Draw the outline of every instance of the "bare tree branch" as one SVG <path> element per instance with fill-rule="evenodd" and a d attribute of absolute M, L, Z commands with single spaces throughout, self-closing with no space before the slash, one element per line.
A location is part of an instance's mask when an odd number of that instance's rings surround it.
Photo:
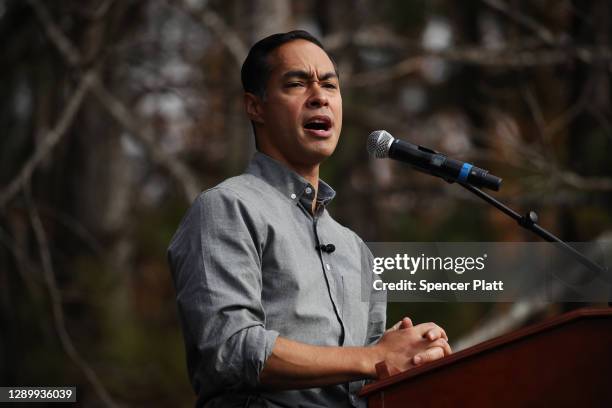
<path fill-rule="evenodd" d="M 561 39 L 556 36 L 548 29 L 534 19 L 512 8 L 502 0 L 481 0 L 490 7 L 503 13 L 516 22 L 534 33 L 546 44 L 550 46 L 554 46 L 561 45 Z M 577 47 L 576 50 L 575 57 L 585 63 L 592 63 L 595 59 L 593 53 L 581 47 Z M 605 61 L 609 61 L 608 57 Z"/>
<path fill-rule="evenodd" d="M 545 133 L 549 136 L 553 135 L 558 132 L 567 127 L 585 108 L 587 106 L 588 100 L 583 94 L 578 101 L 568 108 L 558 116 L 549 121 L 545 127 Z"/>
<path fill-rule="evenodd" d="M 26 0 L 35 12 L 38 18 L 43 24 L 43 26 L 47 34 L 71 66 L 77 66 L 82 61 L 78 51 L 64 35 L 57 25 L 53 23 L 53 19 L 46 7 L 41 4 L 38 0 Z"/>
<path fill-rule="evenodd" d="M 153 137 L 149 127 L 144 127 L 133 119 L 134 115 L 126 108 L 124 104 L 110 93 L 100 80 L 98 75 L 92 72 L 90 80 L 92 87 L 92 91 L 114 118 L 132 135 L 138 138 L 143 144 L 154 162 L 167 170 L 172 177 L 180 184 L 188 201 L 193 200 L 201 190 L 196 177 L 183 163 L 164 152 L 162 148 L 158 146 Z M 82 63 L 81 56 L 69 40 L 58 27 L 43 4 L 37 0 L 27 0 L 34 9 L 50 39 L 66 59 L 70 65 L 75 67 Z"/>
<path fill-rule="evenodd" d="M 55 220 L 68 231 L 85 243 L 89 248 L 98 258 L 99 262 L 104 263 L 108 262 L 102 243 L 95 237 L 93 233 L 88 230 L 86 226 L 81 223 L 77 218 L 70 214 L 59 211 L 55 208 L 39 205 L 37 208 L 44 217 Z"/>
<path fill-rule="evenodd" d="M 155 163 L 167 169 L 172 176 L 180 182 L 187 200 L 190 201 L 194 199 L 200 191 L 198 180 L 183 163 L 165 153 L 154 139 L 149 127 L 143 128 L 133 117 L 124 104 L 115 97 L 95 78 L 95 82 L 92 88 L 95 95 L 110 113 L 113 118 L 132 134 L 136 136 L 142 143 Z"/>
<path fill-rule="evenodd" d="M 2 208 L 15 196 L 25 183 L 29 181 L 33 172 L 43 159 L 49 154 L 62 138 L 71 124 L 86 94 L 92 85 L 95 74 L 92 70 L 84 75 L 75 91 L 61 115 L 56 125 L 43 139 L 41 143 L 37 146 L 35 151 L 31 158 L 24 164 L 18 175 L 0 194 L 0 208 Z"/>
<path fill-rule="evenodd" d="M 603 192 L 612 191 L 612 179 L 604 177 L 585 177 L 567 170 L 559 170 L 559 164 L 552 158 L 546 157 L 535 149 L 525 145 L 521 142 L 520 138 L 515 135 L 510 134 L 510 131 L 500 131 L 499 134 L 501 142 L 510 148 L 510 151 L 521 153 L 516 155 L 507 156 L 503 158 L 504 163 L 510 163 L 517 167 L 527 168 L 522 163 L 528 163 L 533 168 L 537 169 L 539 173 L 547 175 L 551 183 L 549 187 L 553 188 L 561 186 L 566 186 L 583 191 L 594 191 Z M 492 111 L 492 115 L 498 121 L 503 123 L 505 120 L 505 116 L 498 112 Z M 567 111 L 566 115 L 575 115 L 574 111 L 580 109 L 582 102 L 579 101 L 576 107 L 571 108 Z M 545 134 L 550 134 L 551 125 L 545 125 Z M 556 132 L 558 118 L 553 122 Z M 499 158 L 492 157 L 493 160 L 499 160 Z"/>
<path fill-rule="evenodd" d="M 345 47 L 351 45 L 362 48 L 391 48 L 397 50 L 405 50 L 407 46 L 414 48 L 418 47 L 419 40 L 414 38 L 401 36 L 391 30 L 388 26 L 382 25 L 369 25 L 371 24 L 360 27 L 356 30 L 346 30 L 334 32 L 329 34 L 322 39 L 322 42 L 325 46 L 326 50 L 333 52 L 341 51 Z"/>
<path fill-rule="evenodd" d="M 454 62 L 496 68 L 505 68 L 512 69 L 563 64 L 578 59 L 586 63 L 607 62 L 612 62 L 612 49 L 602 46 L 585 46 L 560 49 L 512 49 L 492 50 L 478 47 L 464 48 L 458 48 L 435 52 L 422 52 L 418 55 L 407 58 L 389 67 L 361 73 L 356 73 L 342 81 L 342 85 L 359 87 L 391 81 L 412 74 L 417 73 L 426 57 L 437 57 L 449 62 Z"/>
<path fill-rule="evenodd" d="M 101 0 L 100 4 L 93 9 L 77 8 L 78 12 L 91 20 L 99 20 L 104 18 L 107 14 L 112 6 L 117 0 Z"/>
<path fill-rule="evenodd" d="M 175 5 L 196 20 L 202 23 L 211 30 L 218 40 L 223 43 L 232 56 L 237 66 L 241 67 L 243 62 L 247 55 L 248 49 L 242 40 L 234 30 L 232 30 L 218 14 L 206 7 L 201 10 L 195 9 L 194 7 L 183 0 L 169 2 Z"/>
<path fill-rule="evenodd" d="M 45 231 L 37 210 L 35 206 L 31 201 L 31 197 L 29 185 L 26 185 L 24 189 L 26 195 L 31 222 L 37 242 L 42 265 L 44 279 L 49 292 L 54 323 L 59 339 L 64 350 L 69 357 L 85 375 L 87 379 L 93 386 L 96 393 L 105 404 L 110 407 L 116 407 L 118 406 L 99 379 L 96 373 L 82 357 L 75 347 L 73 342 L 67 330 L 63 313 L 61 293 L 57 285 L 49 247 Z"/>
<path fill-rule="evenodd" d="M 544 26 L 531 17 L 521 13 L 511 7 L 502 0 L 481 0 L 487 5 L 492 8 L 505 14 L 519 24 L 535 33 L 538 37 L 548 45 L 552 45 L 558 43 L 556 36 Z"/>
<path fill-rule="evenodd" d="M 31 273 L 35 271 L 35 269 L 32 263 L 22 247 L 14 242 L 11 236 L 0 227 L 0 244 L 6 247 L 15 259 L 16 267 L 18 273 L 24 282 L 25 286 L 33 299 L 39 299 L 40 297 L 42 286 L 32 278 Z"/>
<path fill-rule="evenodd" d="M 535 123 L 538 129 L 540 134 L 543 138 L 545 143 L 549 142 L 548 141 L 546 130 L 546 122 L 542 107 L 534 93 L 531 88 L 528 84 L 523 83 L 521 86 L 521 93 L 533 117 Z"/>
<path fill-rule="evenodd" d="M 424 61 L 424 57 L 416 57 L 406 59 L 390 67 L 351 75 L 348 79 L 344 80 L 342 84 L 354 87 L 360 87 L 371 86 L 380 83 L 390 81 L 412 74 L 417 73 L 420 69 Z"/>
<path fill-rule="evenodd" d="M 599 191 L 601 192 L 612 191 L 612 178 L 596 177 L 584 177 L 572 172 L 565 171 L 559 174 L 559 179 L 561 183 L 572 187 L 579 190 L 588 191 Z"/>

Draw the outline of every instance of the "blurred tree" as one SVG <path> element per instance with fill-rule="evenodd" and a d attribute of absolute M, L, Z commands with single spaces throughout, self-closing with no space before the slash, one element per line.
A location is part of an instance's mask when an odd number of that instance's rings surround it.
<path fill-rule="evenodd" d="M 504 177 L 504 188 L 497 196 L 522 211 L 534 209 L 540 212 L 542 224 L 568 241 L 593 240 L 610 232 L 612 191 L 610 81 L 611 51 L 610 4 L 604 0 L 585 2 L 565 0 L 530 2 L 524 0 L 336 1 L 259 0 L 250 2 L 210 0 L 86 0 L 74 1 L 0 0 L 0 36 L 4 41 L 0 58 L 0 123 L 5 131 L 0 146 L 0 384 L 78 385 L 81 405 L 192 405 L 170 277 L 166 267 L 165 248 L 189 203 L 200 191 L 242 171 L 255 149 L 250 126 L 242 110 L 240 66 L 251 43 L 270 33 L 302 27 L 321 37 L 340 67 L 344 109 L 344 126 L 339 149 L 323 167 L 323 177 L 339 191 L 330 211 L 367 241 L 519 241 L 536 239 L 516 229 L 514 223 L 457 188 L 390 161 L 367 159 L 364 138 L 374 129 L 385 128 L 395 135 L 479 164 Z M 454 339 L 468 334 L 461 348 L 556 310 L 556 305 L 545 307 L 526 302 L 513 305 L 396 303 L 389 306 L 389 323 L 405 315 L 440 322 Z"/>

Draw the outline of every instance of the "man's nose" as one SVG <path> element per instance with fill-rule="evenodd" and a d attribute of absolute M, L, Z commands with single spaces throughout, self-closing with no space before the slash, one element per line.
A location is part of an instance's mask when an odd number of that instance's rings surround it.
<path fill-rule="evenodd" d="M 328 106 L 329 102 L 327 97 L 324 93 L 324 91 L 320 85 L 315 82 L 312 86 L 311 94 L 307 101 L 307 106 L 310 108 L 318 108 L 324 106 Z"/>

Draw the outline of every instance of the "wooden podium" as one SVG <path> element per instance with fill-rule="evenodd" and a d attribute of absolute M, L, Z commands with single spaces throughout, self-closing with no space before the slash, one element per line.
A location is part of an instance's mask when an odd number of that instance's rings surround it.
<path fill-rule="evenodd" d="M 368 398 L 368 408 L 417 407 L 612 407 L 612 309 L 581 309 L 557 317 L 551 320 L 507 334 L 453 354 L 442 359 L 396 375 L 381 379 L 364 387 L 359 395 Z"/>

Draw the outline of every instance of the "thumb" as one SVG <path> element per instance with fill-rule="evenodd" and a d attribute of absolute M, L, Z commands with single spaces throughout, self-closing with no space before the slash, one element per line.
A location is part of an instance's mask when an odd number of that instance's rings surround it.
<path fill-rule="evenodd" d="M 403 329 L 413 327 L 413 325 L 411 319 L 407 317 L 404 317 L 404 318 L 396 323 L 390 328 L 386 331 L 394 331 L 399 329 Z"/>
<path fill-rule="evenodd" d="M 405 329 L 413 327 L 413 324 L 410 318 L 406 317 L 405 317 L 401 320 L 400 325 L 400 329 Z"/>
<path fill-rule="evenodd" d="M 414 365 L 418 365 L 429 362 L 434 361 L 443 357 L 444 357 L 444 349 L 440 347 L 433 347 L 425 351 L 418 354 L 413 357 L 412 361 Z"/>

